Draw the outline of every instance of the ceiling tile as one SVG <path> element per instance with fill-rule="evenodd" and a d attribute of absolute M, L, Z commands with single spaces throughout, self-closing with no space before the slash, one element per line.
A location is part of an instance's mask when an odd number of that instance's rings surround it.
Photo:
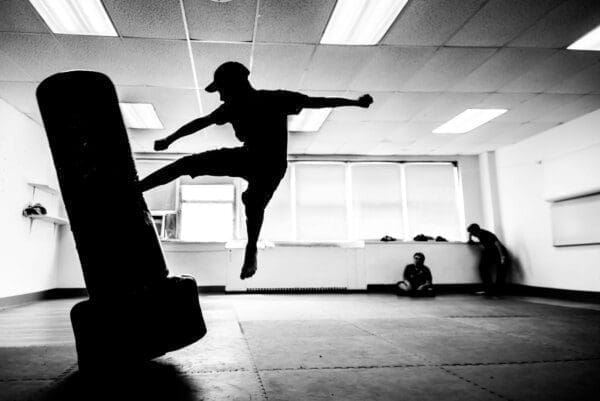
<path fill-rule="evenodd" d="M 306 148 L 306 154 L 339 154 L 341 149 L 344 144 L 342 143 L 325 141 L 321 139 L 317 139 L 311 144 Z"/>
<path fill-rule="evenodd" d="M 503 46 L 534 24 L 550 10 L 560 4 L 564 0 L 489 0 L 446 44 L 456 46 Z"/>
<path fill-rule="evenodd" d="M 501 135 L 495 139 L 495 143 L 503 146 L 516 143 L 533 136 L 541 133 L 551 128 L 555 127 L 559 123 L 539 122 L 529 122 L 521 125 L 517 128 L 511 131 L 506 132 Z"/>
<path fill-rule="evenodd" d="M 561 50 L 534 67 L 518 78 L 500 88 L 500 92 L 522 92 L 539 93 L 544 92 L 558 85 L 574 76 L 576 74 L 583 71 L 588 67 L 597 62 L 600 55 L 596 52 L 577 52 L 565 50 Z"/>
<path fill-rule="evenodd" d="M 526 93 L 491 93 L 484 98 L 479 102 L 471 107 L 476 108 L 502 108 L 510 110 L 520 106 L 523 103 L 531 99 L 536 96 L 536 94 Z"/>
<path fill-rule="evenodd" d="M 481 146 L 485 146 L 495 142 L 495 140 L 506 133 L 520 128 L 521 124 L 519 123 L 500 123 L 492 121 L 477 128 L 467 133 L 457 136 L 445 145 L 439 147 L 436 151 L 445 153 L 446 154 L 463 154 L 473 152 L 477 149 L 481 149 Z"/>
<path fill-rule="evenodd" d="M 66 53 L 60 45 L 53 35 L 35 34 L 0 33 L 0 51 L 11 59 L 22 70 L 26 72 L 29 77 L 36 81 L 40 81 L 48 76 L 61 71 L 72 68 Z"/>
<path fill-rule="evenodd" d="M 262 0 L 260 4 L 260 17 L 258 22 L 257 41 L 262 42 L 311 43 L 319 43 L 335 3 L 335 0 Z"/>
<path fill-rule="evenodd" d="M 199 83 L 201 89 L 207 86 L 213 79 L 214 72 L 218 66 L 227 61 L 237 61 L 249 67 L 251 48 L 251 44 L 206 43 L 194 42 L 192 46 Z"/>
<path fill-rule="evenodd" d="M 535 122 L 566 122 L 596 110 L 600 109 L 600 95 L 584 95 L 571 102 L 567 102 L 564 106 L 560 106 L 551 112 L 543 115 L 535 120 Z"/>
<path fill-rule="evenodd" d="M 361 46 L 331 46 L 320 45 L 315 52 L 305 76 L 300 86 L 304 89 L 323 90 L 346 90 L 359 72 L 376 51 L 375 47 Z"/>
<path fill-rule="evenodd" d="M 377 147 L 379 143 L 377 142 L 363 141 L 365 142 L 356 142 L 346 143 L 341 146 L 338 150 L 339 154 L 350 155 L 361 155 L 368 154 L 370 150 L 371 150 Z"/>
<path fill-rule="evenodd" d="M 46 33 L 50 32 L 46 25 L 38 14 L 28 1 L 24 0 L 2 0 L 0 3 L 0 31 L 7 32 L 25 32 Z"/>
<path fill-rule="evenodd" d="M 153 104 L 156 111 L 161 120 L 167 116 L 174 117 L 178 120 L 177 124 L 180 125 L 199 117 L 195 90 L 191 89 L 180 89 L 160 87 L 136 86 L 118 86 L 117 90 L 120 102 L 137 103 L 149 103 Z M 170 130 L 178 127 L 171 126 L 167 128 Z"/>
<path fill-rule="evenodd" d="M 39 123 L 41 123 L 41 119 L 35 93 L 38 83 L 24 82 L 0 82 L 0 97 L 10 104 L 18 110 L 32 118 Z"/>
<path fill-rule="evenodd" d="M 456 136 L 445 134 L 434 134 L 430 132 L 416 140 L 410 147 L 413 151 L 423 154 L 430 153 L 446 145 L 450 142 L 456 139 Z"/>
<path fill-rule="evenodd" d="M 33 77 L 29 74 L 15 62 L 6 54 L 0 51 L 0 81 L 34 81 Z"/>
<path fill-rule="evenodd" d="M 561 5 L 555 8 L 525 32 L 509 44 L 510 46 L 531 47 L 565 48 L 586 33 L 600 24 L 600 2 L 587 0 L 569 0 L 563 2 Z"/>
<path fill-rule="evenodd" d="M 444 91 L 461 81 L 495 52 L 495 49 L 470 48 L 440 48 L 435 54 L 418 72 L 403 85 L 403 90 L 419 92 L 420 91 L 439 92 Z"/>
<path fill-rule="evenodd" d="M 319 131 L 319 136 L 315 141 L 346 143 L 351 142 L 372 141 L 377 141 L 393 137 L 398 128 L 398 124 L 391 122 L 347 122 L 327 120 Z"/>
<path fill-rule="evenodd" d="M 413 0 L 407 4 L 382 41 L 386 44 L 418 46 L 441 46 L 476 12 L 486 0 Z"/>
<path fill-rule="evenodd" d="M 99 71 L 108 75 L 116 84 L 127 85 L 145 85 L 184 88 L 193 88 L 193 81 L 186 43 L 181 41 L 150 39 L 127 39 L 64 35 L 59 35 L 59 42 L 69 54 L 69 63 L 72 68 Z"/>
<path fill-rule="evenodd" d="M 294 90 L 298 88 L 303 75 L 308 67 L 311 56 L 315 49 L 315 45 L 310 45 L 278 44 L 274 45 L 262 44 L 256 44 L 254 54 L 254 59 L 251 77 L 253 83 L 257 88 L 272 89 L 289 89 Z"/>
<path fill-rule="evenodd" d="M 434 102 L 420 111 L 411 118 L 411 122 L 436 122 L 440 123 L 445 122 L 454 117 L 468 108 L 472 108 L 483 100 L 487 95 L 483 93 L 444 93 L 439 95 Z"/>
<path fill-rule="evenodd" d="M 516 106 L 504 114 L 498 117 L 495 121 L 500 122 L 515 122 L 524 123 L 532 121 L 554 112 L 556 109 L 576 100 L 581 95 L 549 94 L 540 94 Z"/>
<path fill-rule="evenodd" d="M 438 93 L 410 92 L 392 93 L 386 98 L 376 107 L 373 119 L 377 121 L 409 121 L 418 113 L 422 111 L 436 101 L 441 94 Z"/>
<path fill-rule="evenodd" d="M 290 133 L 288 141 L 288 154 L 305 154 L 309 146 L 319 137 L 320 133 L 299 132 L 297 133 Z"/>
<path fill-rule="evenodd" d="M 577 93 L 581 94 L 594 93 L 600 93 L 600 63 L 597 63 L 570 77 L 565 77 L 565 80 L 555 86 L 548 89 L 548 92 L 553 93 Z"/>
<path fill-rule="evenodd" d="M 252 0 L 221 2 L 189 0 L 184 0 L 189 30 L 192 39 L 216 41 L 229 41 L 250 42 L 252 38 L 254 26 L 254 21 L 256 13 L 256 0 Z"/>
<path fill-rule="evenodd" d="M 377 156 L 385 156 L 389 155 L 391 156 L 395 155 L 410 154 L 414 154 L 413 150 L 411 150 L 412 145 L 396 144 L 388 141 L 384 141 L 376 144 L 376 146 L 365 150 L 364 154 L 368 155 Z"/>
<path fill-rule="evenodd" d="M 478 92 L 494 92 L 509 82 L 511 82 L 548 58 L 554 53 L 554 50 L 544 49 L 502 48 L 495 54 L 471 73 L 462 81 L 452 88 L 453 91 Z"/>
<path fill-rule="evenodd" d="M 436 48 L 432 47 L 417 47 L 405 48 L 390 46 L 381 46 L 374 49 L 365 66 L 357 75 L 350 85 L 350 89 L 362 91 L 391 91 L 400 90 L 406 81 L 411 77 L 429 61 L 436 52 Z"/>
<path fill-rule="evenodd" d="M 120 36 L 133 37 L 157 38 L 174 39 L 185 39 L 185 33 L 180 6 L 179 0 L 104 0 L 103 2 Z"/>

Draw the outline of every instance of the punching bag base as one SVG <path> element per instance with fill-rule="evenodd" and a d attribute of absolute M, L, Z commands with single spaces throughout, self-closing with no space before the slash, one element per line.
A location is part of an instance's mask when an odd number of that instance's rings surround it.
<path fill-rule="evenodd" d="M 193 343 L 206 334 L 206 329 L 200 308 L 196 281 L 191 277 L 169 277 L 156 287 L 134 295 L 127 299 L 120 299 L 110 303 L 87 300 L 76 304 L 71 311 L 71 319 L 75 336 L 79 370 L 84 371 L 95 371 L 109 368 L 113 370 L 121 365 L 127 367 L 144 362 Z"/>

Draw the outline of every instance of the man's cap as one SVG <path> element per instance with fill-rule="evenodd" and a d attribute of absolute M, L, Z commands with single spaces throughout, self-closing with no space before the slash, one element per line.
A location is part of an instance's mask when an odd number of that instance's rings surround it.
<path fill-rule="evenodd" d="M 215 70 L 213 82 L 208 85 L 205 89 L 206 91 L 211 93 L 224 86 L 228 83 L 233 83 L 248 79 L 250 72 L 244 65 L 238 62 L 229 61 L 222 64 Z"/>
<path fill-rule="evenodd" d="M 413 255 L 413 258 L 425 260 L 425 257 L 423 253 L 419 252 L 418 252 Z"/>

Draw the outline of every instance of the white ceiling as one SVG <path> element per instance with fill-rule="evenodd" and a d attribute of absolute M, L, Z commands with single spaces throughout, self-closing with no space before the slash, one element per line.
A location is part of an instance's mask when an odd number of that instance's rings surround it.
<path fill-rule="evenodd" d="M 208 112 L 219 105 L 218 96 L 201 90 L 211 79 L 214 68 L 224 61 L 236 60 L 252 67 L 251 81 L 259 88 L 300 90 L 309 94 L 354 97 L 369 91 L 376 100 L 371 109 L 344 108 L 333 111 L 319 133 L 290 135 L 290 153 L 343 154 L 473 154 L 510 144 L 600 108 L 600 52 L 573 52 L 564 48 L 600 23 L 600 0 L 410 0 L 378 46 L 324 46 L 318 44 L 336 0 L 260 0 L 257 14 L 257 0 L 233 0 L 225 4 L 204 0 L 183 0 L 199 82 L 202 112 Z M 116 38 L 58 35 L 52 34 L 27 0 L 3 0 L 0 4 L 0 97 L 40 122 L 34 95 L 37 84 L 50 74 L 67 69 L 87 69 L 106 72 L 116 84 L 121 101 L 153 103 L 166 129 L 159 131 L 130 130 L 135 151 L 150 151 L 154 140 L 169 133 L 200 114 L 179 0 L 102 0 L 120 36 Z M 509 112 L 476 130 L 460 135 L 431 134 L 433 128 L 469 107 L 509 108 Z M 237 144 L 229 125 L 178 141 L 170 150 L 177 152 L 192 152 Z"/>

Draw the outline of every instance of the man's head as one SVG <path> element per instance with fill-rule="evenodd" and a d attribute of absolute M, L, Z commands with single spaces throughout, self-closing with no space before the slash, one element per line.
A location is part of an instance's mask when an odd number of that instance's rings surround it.
<path fill-rule="evenodd" d="M 206 87 L 205 90 L 210 93 L 218 91 L 220 95 L 221 100 L 225 101 L 229 100 L 236 95 L 247 90 L 250 86 L 248 79 L 249 75 L 249 71 L 242 63 L 230 61 L 222 64 L 215 70 L 213 82 Z"/>
<path fill-rule="evenodd" d="M 472 224 L 470 224 L 467 228 L 467 232 L 468 230 L 469 234 L 477 236 L 480 233 L 481 229 L 479 225 L 474 223 Z"/>
<path fill-rule="evenodd" d="M 415 265 L 423 265 L 425 258 L 424 254 L 420 252 L 418 252 L 413 255 L 413 257 Z"/>

